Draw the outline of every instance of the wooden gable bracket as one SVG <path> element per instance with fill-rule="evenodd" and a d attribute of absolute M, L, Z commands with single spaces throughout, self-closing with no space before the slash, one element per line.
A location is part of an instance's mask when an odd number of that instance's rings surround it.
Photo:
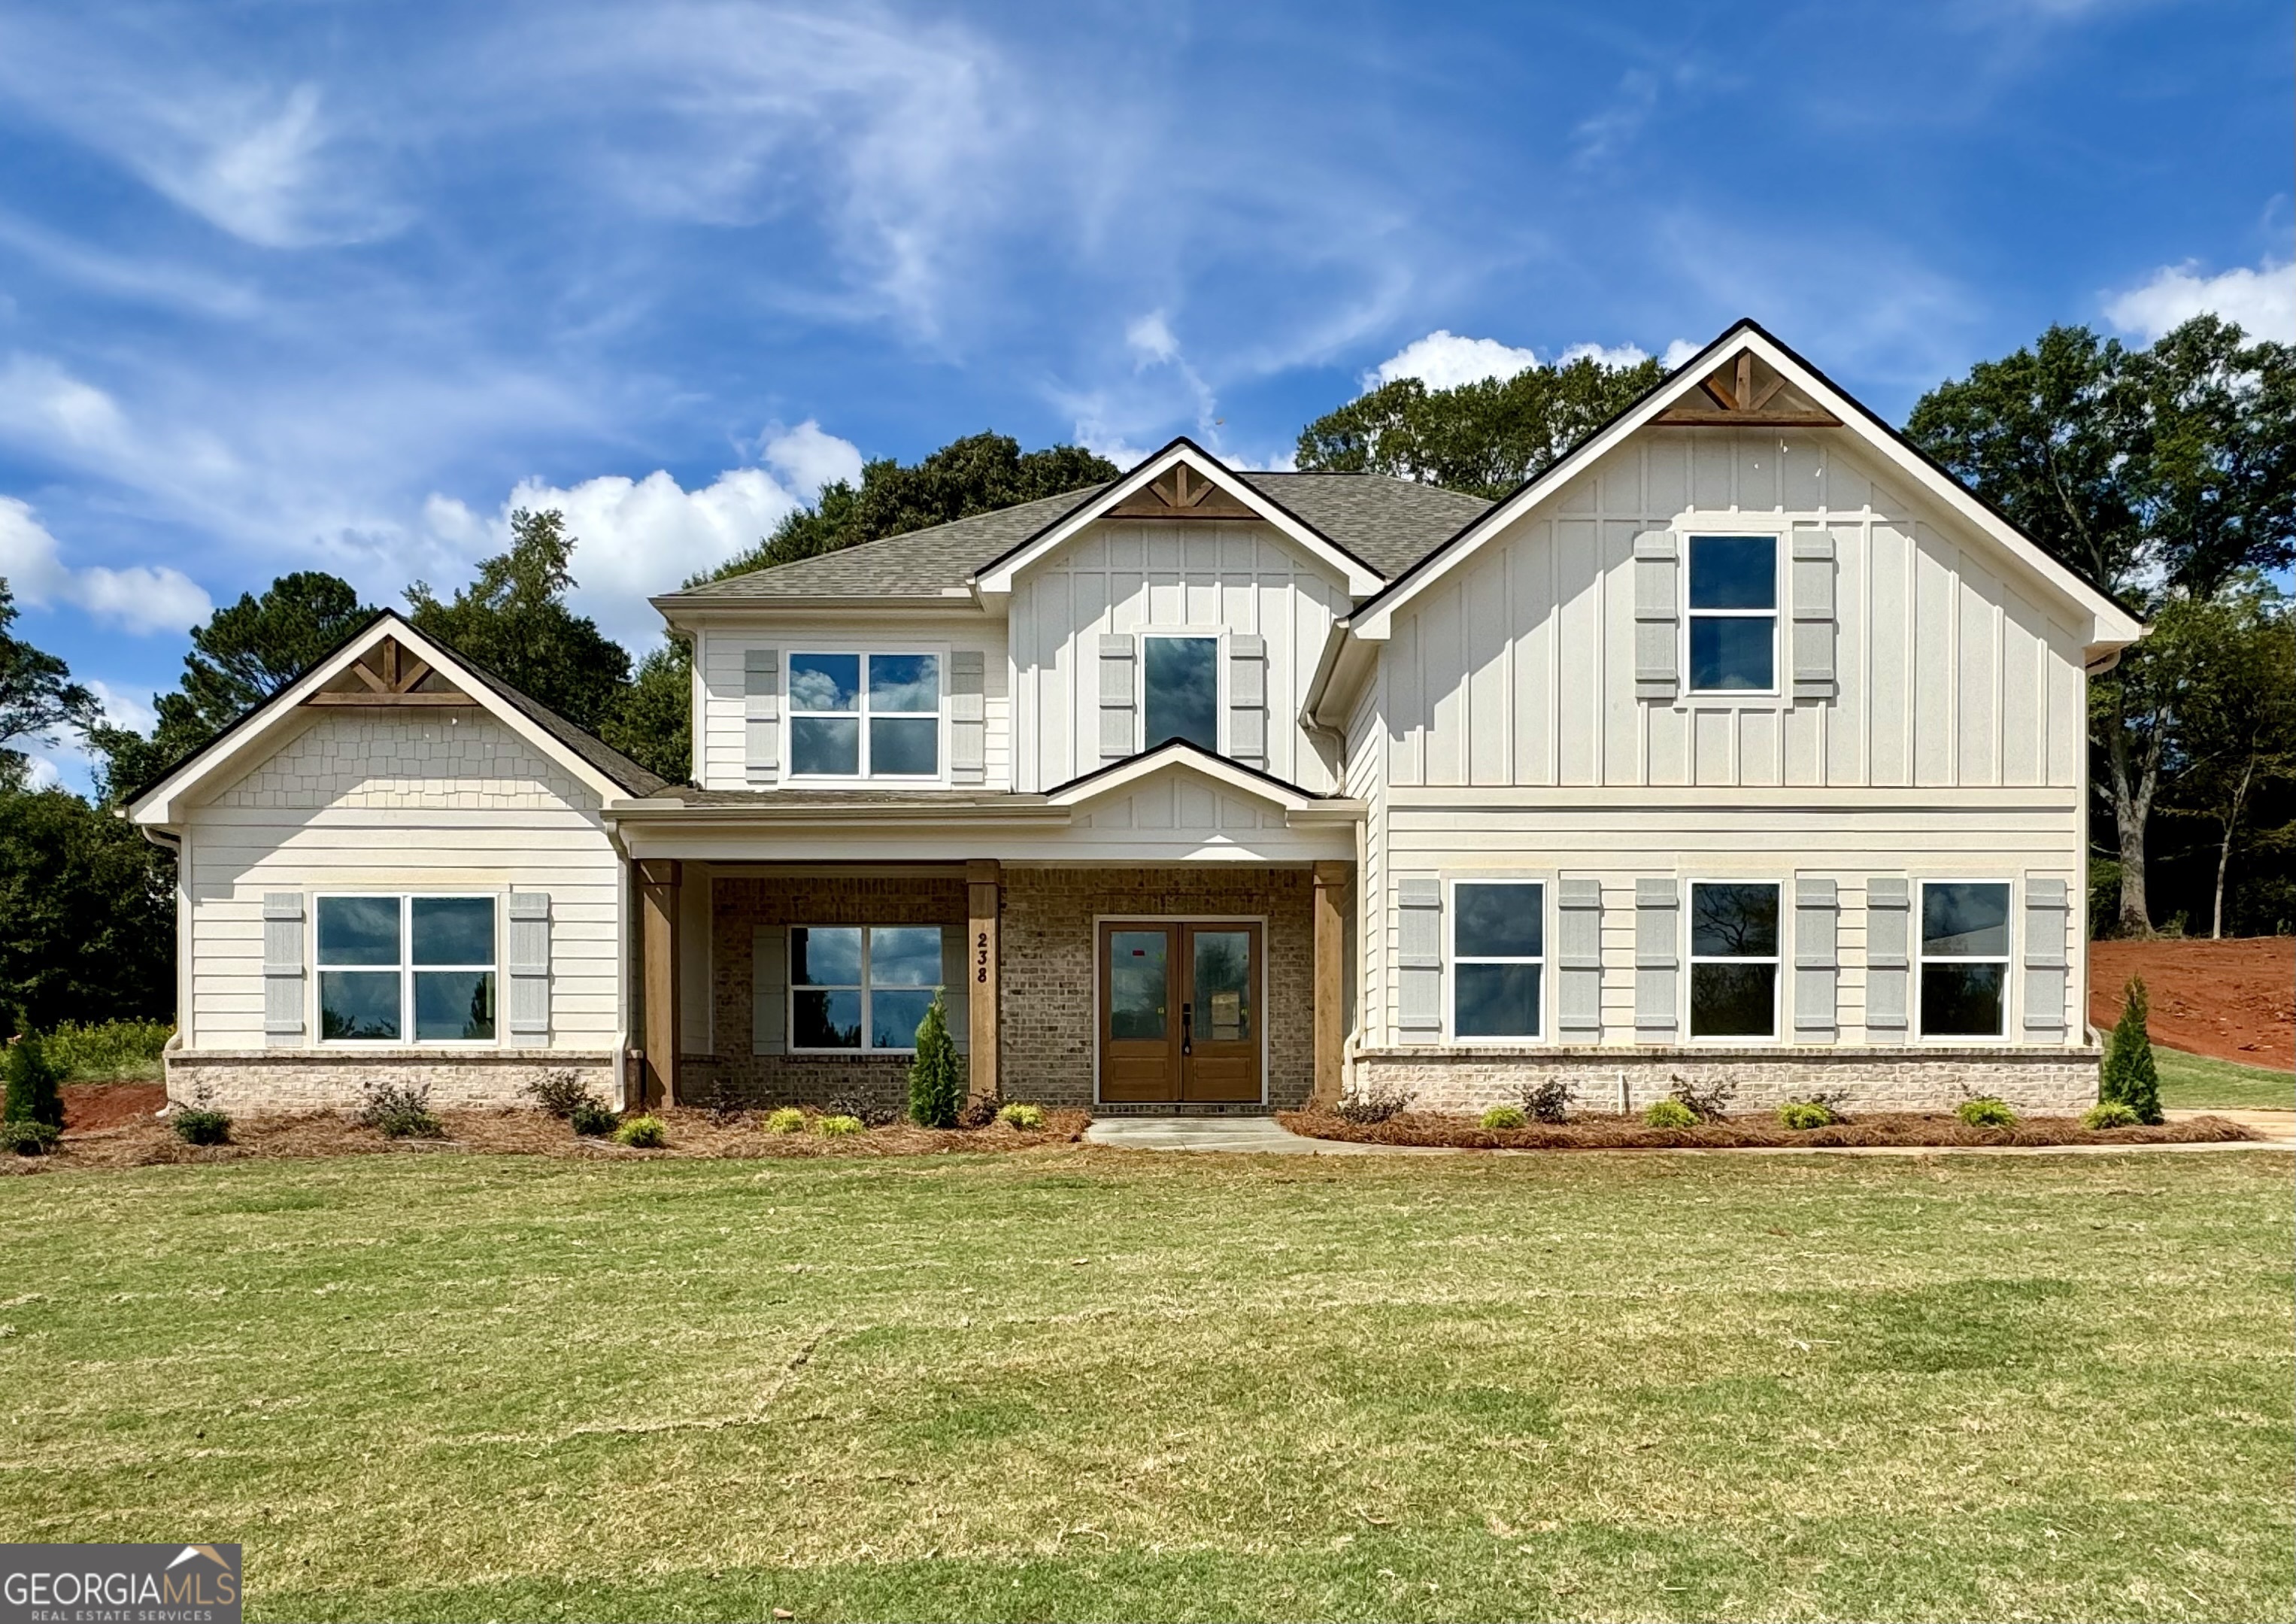
<path fill-rule="evenodd" d="M 1255 516 L 1249 508 L 1184 463 L 1177 463 L 1163 475 L 1111 510 L 1111 517 L 1155 519 L 1247 518 Z"/>
<path fill-rule="evenodd" d="M 1840 427 L 1842 421 L 1790 386 L 1785 377 L 1758 359 L 1751 349 L 1742 349 L 1700 381 L 1703 399 L 1689 396 L 1657 414 L 1652 422 L 1670 426 L 1736 427 Z"/>
<path fill-rule="evenodd" d="M 317 707 L 474 707 L 477 702 L 471 695 L 456 691 L 418 691 L 417 685 L 433 671 L 429 663 L 404 648 L 396 638 L 387 636 L 347 668 L 363 685 L 357 688 L 318 691 L 307 696 L 302 704 Z"/>

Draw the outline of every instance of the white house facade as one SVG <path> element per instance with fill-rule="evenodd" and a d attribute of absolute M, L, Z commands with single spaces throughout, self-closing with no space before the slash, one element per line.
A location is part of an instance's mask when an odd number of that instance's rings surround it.
<path fill-rule="evenodd" d="M 1964 1087 L 2039 1110 L 2093 1100 L 2097 1054 L 2084 1016 L 2085 682 L 2144 630 L 1758 326 L 1741 323 L 1557 465 L 1497 504 L 1374 475 L 1249 473 L 1179 440 L 1111 483 L 654 599 L 694 655 L 692 783 L 668 785 L 388 615 L 132 805 L 130 816 L 180 855 L 181 1015 L 169 1087 L 250 1105 L 336 1105 L 382 1074 L 430 1080 L 441 1102 L 509 1099 L 542 1069 L 577 1067 L 627 1101 L 871 1099 L 898 1094 L 918 1018 L 940 996 L 980 1094 L 1119 1110 L 1283 1107 L 1374 1084 L 1406 1088 L 1427 1107 L 1475 1107 L 1558 1077 L 1592 1110 L 1641 1106 L 1683 1076 L 1735 1082 L 1743 1104 L 1833 1093 L 1869 1106 L 1948 1103 Z"/>

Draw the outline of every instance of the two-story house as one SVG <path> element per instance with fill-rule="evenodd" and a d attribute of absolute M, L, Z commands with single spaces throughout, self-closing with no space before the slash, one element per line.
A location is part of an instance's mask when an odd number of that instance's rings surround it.
<path fill-rule="evenodd" d="M 625 1100 L 897 1096 L 919 1020 L 939 993 L 981 1095 L 1108 1107 L 1285 1105 L 1377 1082 L 1410 1087 L 1427 1106 L 1477 1106 L 1560 1075 L 1592 1110 L 1642 1105 L 1682 1075 L 1735 1080 L 1748 1105 L 1824 1090 L 1870 1104 L 1946 1103 L 1962 1086 L 2038 1109 L 2093 1100 L 2096 1054 L 2084 1017 L 2085 684 L 2143 628 L 1757 325 L 1742 323 L 1542 476 L 1496 504 L 1380 476 L 1243 472 L 1180 439 L 1111 483 L 655 598 L 694 653 L 693 783 L 668 785 L 389 614 L 135 801 L 130 815 L 180 854 L 181 997 L 169 1088 L 248 1106 L 341 1103 L 379 1074 L 429 1080 L 442 1103 L 508 1099 L 542 1068 L 576 1067 Z"/>

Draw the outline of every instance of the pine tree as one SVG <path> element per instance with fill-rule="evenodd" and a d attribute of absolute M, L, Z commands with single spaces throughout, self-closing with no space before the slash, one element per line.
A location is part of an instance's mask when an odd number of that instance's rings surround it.
<path fill-rule="evenodd" d="M 964 1084 L 957 1055 L 947 1029 L 944 1000 L 937 994 L 916 1033 L 914 1057 L 909 1072 L 910 1115 L 920 1127 L 947 1128 L 956 1127 L 964 1095 Z"/>
<path fill-rule="evenodd" d="M 2158 1124 L 2163 1120 L 2160 1100 L 2158 1076 L 2148 1033 L 2149 998 L 2140 976 L 2128 982 L 2124 1011 L 2110 1038 L 2101 1069 L 2100 1102 L 2124 1103 L 2145 1124 Z"/>
<path fill-rule="evenodd" d="M 61 1131 L 63 1125 L 63 1110 L 59 1088 L 63 1069 L 48 1057 L 39 1035 L 23 1027 L 20 1015 L 16 1020 L 20 1035 L 6 1047 L 4 1058 L 5 1087 L 4 1107 L 0 1107 L 0 1120 L 38 1123 Z"/>

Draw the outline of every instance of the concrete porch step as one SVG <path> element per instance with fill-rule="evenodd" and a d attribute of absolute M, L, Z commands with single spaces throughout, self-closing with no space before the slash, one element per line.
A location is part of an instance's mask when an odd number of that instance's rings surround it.
<path fill-rule="evenodd" d="M 1259 1103 L 1158 1102 L 1127 1102 L 1094 1104 L 1089 1108 L 1094 1118 L 1178 1118 L 1268 1117 L 1278 1108 Z"/>

